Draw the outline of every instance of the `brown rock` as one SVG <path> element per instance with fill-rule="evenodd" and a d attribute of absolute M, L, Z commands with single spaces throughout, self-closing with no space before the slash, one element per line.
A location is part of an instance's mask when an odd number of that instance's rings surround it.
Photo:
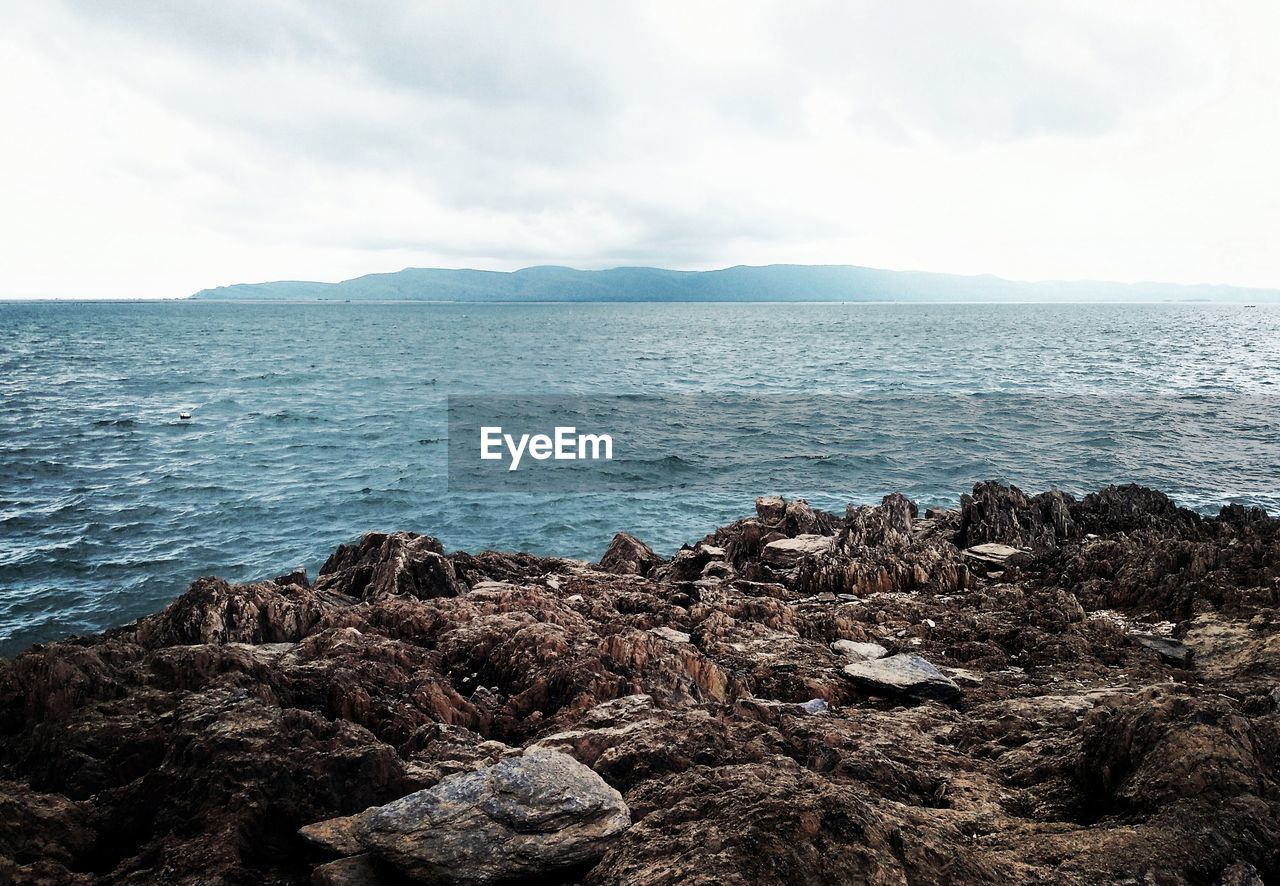
<path fill-rule="evenodd" d="M 599 564 L 604 571 L 622 575 L 647 575 L 661 560 L 650 547 L 629 533 L 621 532 L 615 535 Z"/>
<path fill-rule="evenodd" d="M 770 503 L 643 573 L 614 574 L 574 561 L 512 553 L 449 554 L 425 535 L 372 535 L 335 553 L 313 586 L 288 578 L 240 585 L 202 578 L 164 611 L 101 636 L 39 646 L 0 667 L 0 880 L 52 883 L 281 883 L 404 880 L 350 837 L 352 817 L 540 750 L 562 750 L 622 792 L 636 823 L 590 858 L 549 877 L 584 882 L 740 882 L 1211 883 L 1223 876 L 1280 878 L 1276 692 L 1280 679 L 1280 521 L 1244 507 L 1201 518 L 1149 490 L 1119 486 L 1076 500 L 981 484 L 962 513 L 921 518 L 901 495 L 835 516 L 793 502 Z M 925 704 L 843 674 L 847 644 L 876 644 L 925 660 L 966 688 L 954 705 Z M 1034 549 L 990 582 L 971 580 L 961 546 L 994 543 Z M 830 549 L 786 569 L 764 559 L 769 543 L 808 534 L 825 539 Z M 1178 637 L 1195 659 L 1155 655 L 1132 636 Z"/>

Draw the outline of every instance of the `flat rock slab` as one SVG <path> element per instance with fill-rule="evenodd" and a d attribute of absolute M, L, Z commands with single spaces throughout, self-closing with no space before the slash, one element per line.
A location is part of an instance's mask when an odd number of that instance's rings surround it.
<path fill-rule="evenodd" d="M 650 633 L 674 643 L 691 643 L 691 635 L 687 633 L 671 628 L 663 626 L 664 627 L 651 628 Z"/>
<path fill-rule="evenodd" d="M 590 769 L 571 757 L 555 750 L 535 749 L 480 770 L 452 775 L 432 787 L 352 816 L 307 826 L 301 833 L 312 841 L 346 853 L 356 848 L 372 853 L 412 878 L 440 884 L 483 884 L 538 878 L 564 868 L 596 860 L 630 824 L 630 812 L 621 795 Z"/>
<path fill-rule="evenodd" d="M 837 653 L 859 660 L 873 660 L 883 658 L 888 655 L 888 650 L 880 644 L 869 642 L 859 642 L 841 639 L 836 641 L 831 644 L 832 649 Z"/>
<path fill-rule="evenodd" d="M 815 534 L 805 534 L 789 538 L 778 539 L 766 544 L 762 552 L 762 559 L 773 565 L 788 567 L 796 565 L 799 561 L 808 556 L 826 553 L 832 549 L 834 537 Z"/>
<path fill-rule="evenodd" d="M 1181 642 L 1153 634 L 1136 633 L 1129 635 L 1131 639 L 1138 644 L 1157 653 L 1165 661 L 1185 668 L 1191 666 L 1193 653 L 1191 649 Z"/>
<path fill-rule="evenodd" d="M 1003 567 L 1010 558 L 1018 554 L 1027 554 L 1031 551 L 1007 545 L 996 543 L 986 543 L 969 547 L 963 551 L 963 555 L 971 560 L 990 565 Z"/>
<path fill-rule="evenodd" d="M 975 687 L 983 685 L 985 678 L 981 675 L 973 671 L 967 669 L 951 667 L 944 667 L 939 669 L 948 677 L 961 686 L 968 686 Z"/>
<path fill-rule="evenodd" d="M 842 672 L 863 687 L 879 693 L 945 700 L 954 699 L 962 694 L 959 686 L 930 663 L 917 655 L 904 653 L 875 660 L 854 662 L 843 667 Z"/>

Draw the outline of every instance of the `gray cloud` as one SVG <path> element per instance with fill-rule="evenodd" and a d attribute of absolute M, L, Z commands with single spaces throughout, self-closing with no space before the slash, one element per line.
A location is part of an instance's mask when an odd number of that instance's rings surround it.
<path fill-rule="evenodd" d="M 1174 162 L 1146 172 L 1132 146 L 1164 144 L 1163 123 L 1204 104 L 1230 75 L 1221 19 L 1195 4 L 1045 4 L 995 0 L 714 4 L 633 2 L 468 3 L 241 0 L 199 4 L 62 0 L 14 16 L 37 68 L 69 78 L 32 102 L 47 125 L 49 175 L 137 196 L 137 225 L 145 231 L 158 207 L 181 216 L 188 238 L 174 248 L 196 256 L 224 254 L 230 279 L 296 272 L 343 252 L 339 267 L 373 270 L 386 261 L 599 264 L 622 261 L 692 266 L 775 259 L 906 263 L 956 271 L 956 256 L 1008 274 L 1007 256 L 1057 253 L 1093 221 L 1086 194 L 1121 220 L 1186 186 Z M 91 69 L 92 106 L 74 93 Z M 1029 250 L 1025 241 L 1038 226 L 1044 250 Z M 1232 107 L 1222 112 L 1223 126 L 1240 121 Z M 1208 140 L 1183 149 L 1213 150 Z M 1041 210 L 1027 196 L 1044 192 Z M 957 226 L 957 206 L 971 207 Z"/>

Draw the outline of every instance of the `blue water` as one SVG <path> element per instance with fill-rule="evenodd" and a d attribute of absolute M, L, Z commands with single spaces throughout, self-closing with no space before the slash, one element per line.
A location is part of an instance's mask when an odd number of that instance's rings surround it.
<path fill-rule="evenodd" d="M 411 529 L 439 536 L 451 549 L 515 548 L 595 559 L 617 529 L 632 530 L 665 552 L 749 511 L 755 494 L 778 491 L 836 510 L 901 488 L 923 504 L 950 504 L 977 479 L 997 478 L 1037 490 L 1054 485 L 1079 494 L 1109 481 L 1157 484 L 1182 504 L 1208 511 L 1235 500 L 1280 510 L 1280 467 L 1272 447 L 1280 368 L 1280 309 L 1173 305 L 535 305 L 110 303 L 0 303 L 0 652 L 12 654 L 30 643 L 109 627 L 158 609 L 201 574 L 240 580 L 273 575 L 300 563 L 314 570 L 335 545 L 370 530 Z M 446 492 L 446 394 L 550 392 L 757 396 L 799 404 L 784 430 L 806 443 L 784 462 L 754 463 L 747 452 L 711 473 L 696 450 L 651 463 L 655 492 L 523 496 Z M 869 452 L 848 452 L 838 426 L 812 405 L 823 397 L 901 397 L 911 416 L 876 429 Z M 1212 411 L 1226 401 L 1256 417 L 1210 432 L 1183 414 L 1157 450 L 1140 449 L 1146 431 L 1124 419 L 1130 406 L 1158 422 L 1170 398 Z M 958 395 L 988 398 L 983 424 L 947 435 L 949 416 L 928 411 Z M 1018 450 L 998 445 L 1004 431 L 1037 443 Z M 1066 411 L 1035 406 L 1045 396 L 1076 404 Z M 681 485 L 679 472 L 698 474 L 701 483 Z"/>

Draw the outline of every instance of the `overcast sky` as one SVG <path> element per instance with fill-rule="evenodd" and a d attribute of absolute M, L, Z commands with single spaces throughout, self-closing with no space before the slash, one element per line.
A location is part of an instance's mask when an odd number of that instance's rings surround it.
<path fill-rule="evenodd" d="M 594 267 L 640 264 L 696 269 L 777 262 L 840 263 L 1040 279 L 1087 278 L 1280 286 L 1280 3 L 1260 2 L 996 2 L 468 3 L 394 2 L 0 0 L 0 95 L 6 128 L 0 143 L 0 297 L 178 297 L 212 285 L 280 279 L 338 279 L 410 266 L 516 268 L 536 263 Z"/>

